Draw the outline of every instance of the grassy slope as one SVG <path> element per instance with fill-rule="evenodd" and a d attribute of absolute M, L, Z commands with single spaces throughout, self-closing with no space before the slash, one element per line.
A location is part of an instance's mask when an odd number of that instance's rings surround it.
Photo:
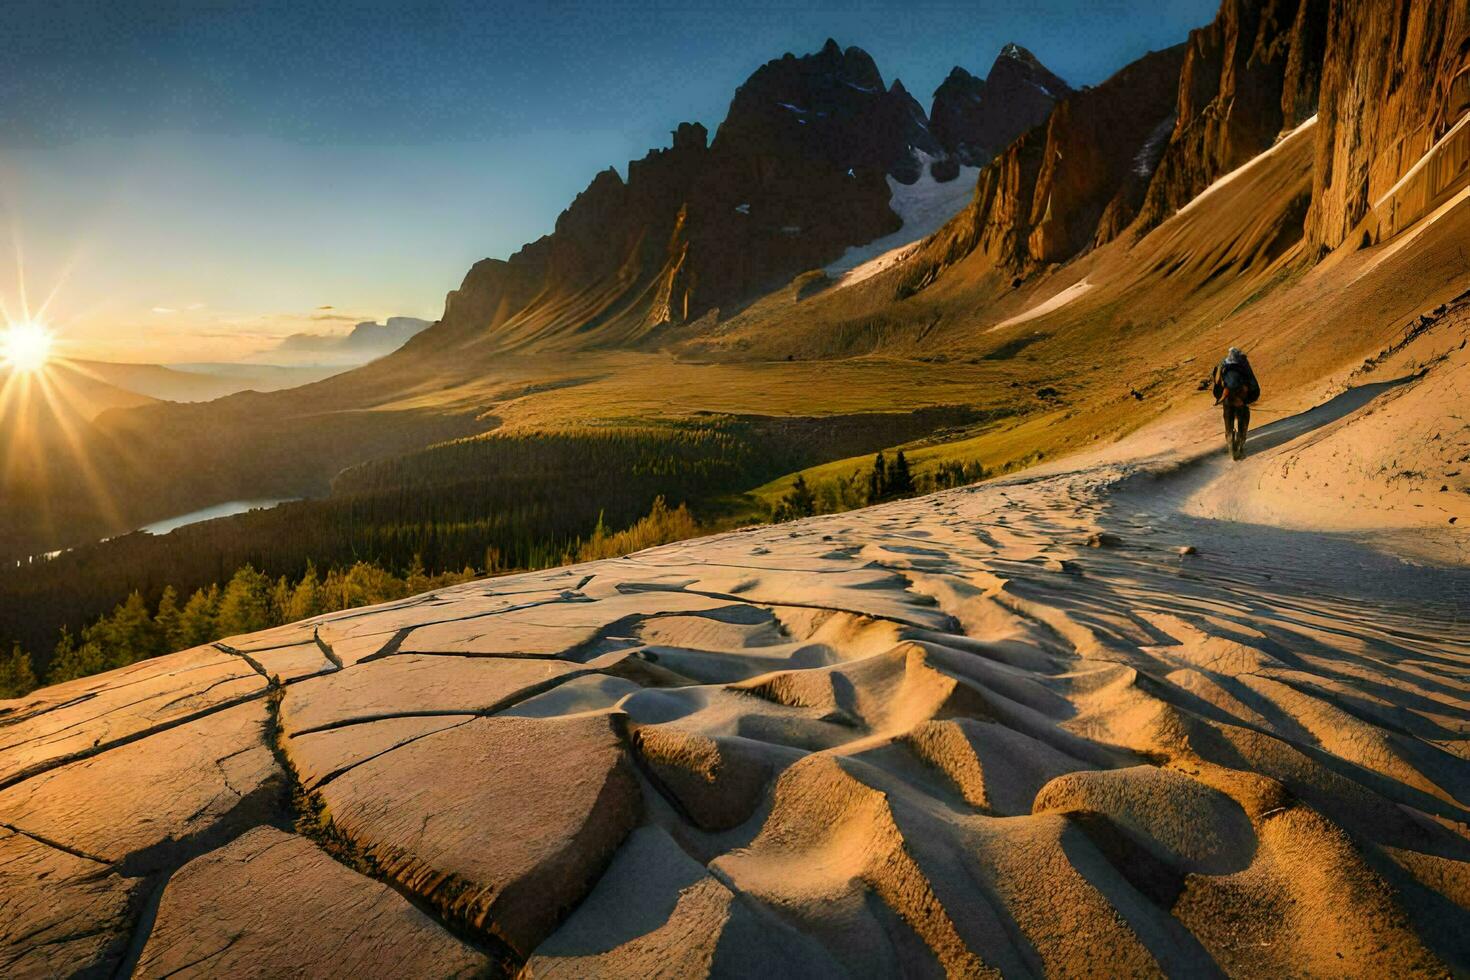
<path fill-rule="evenodd" d="M 1017 411 L 1017 423 L 965 434 L 968 445 L 920 452 L 921 464 L 949 455 L 1000 466 L 1041 452 L 1048 457 L 1117 436 L 1181 405 L 1199 406 L 1194 385 L 1229 342 L 1250 348 L 1272 399 L 1373 351 L 1411 314 L 1458 291 L 1465 261 L 1436 227 L 1359 279 L 1374 253 L 1347 255 L 1311 268 L 1291 243 L 1310 182 L 1310 128 L 1136 243 L 1130 235 L 1013 289 L 1007 276 L 972 255 L 918 295 L 896 299 L 902 266 L 850 287 L 779 290 L 697 339 L 670 337 L 671 349 L 507 357 L 476 341 L 446 352 L 414 346 L 358 370 L 288 392 L 239 395 L 201 406 L 157 406 L 102 414 L 93 447 L 122 461 L 105 476 L 124 506 L 119 523 L 141 522 L 231 497 L 320 493 L 343 467 L 498 426 L 522 431 L 631 420 L 691 418 L 705 412 L 787 415 L 906 411 L 926 406 L 964 404 Z M 1094 289 L 1045 316 L 993 331 L 989 329 L 1086 278 Z M 66 526 L 79 535 L 122 530 L 73 522 Z M 1462 219 L 1457 210 L 1438 224 L 1449 229 Z"/>
<path fill-rule="evenodd" d="M 1051 457 L 1125 435 L 1165 413 L 1207 411 L 1211 401 L 1198 392 L 1198 381 L 1231 343 L 1249 350 L 1267 391 L 1259 407 L 1263 419 L 1310 403 L 1324 378 L 1352 367 L 1396 336 L 1410 318 L 1462 291 L 1470 276 L 1463 244 L 1470 232 L 1470 206 L 1462 206 L 1421 231 L 1406 248 L 1392 243 L 1309 266 L 1295 245 L 1272 257 L 1270 243 L 1294 214 L 1310 179 L 1310 130 L 1249 167 L 1138 242 L 1126 237 L 976 310 L 971 328 L 943 328 L 929 333 L 957 357 L 996 357 L 1023 399 L 1043 384 L 1060 389 L 1057 408 L 947 444 L 904 447 L 919 473 L 941 461 L 981 461 L 993 469 L 1009 468 L 1041 455 Z M 970 270 L 971 288 L 941 282 L 918 318 L 949 317 L 986 284 L 987 270 Z M 993 330 L 992 326 L 1084 279 L 1094 288 L 1045 316 Z M 852 314 L 849 300 L 828 294 L 825 307 L 804 310 L 818 332 Z M 747 321 L 724 335 L 752 350 L 774 333 L 772 322 Z M 855 457 L 803 471 L 810 481 L 848 474 L 870 461 Z M 794 473 L 756 490 L 767 502 L 780 496 L 794 478 Z"/>

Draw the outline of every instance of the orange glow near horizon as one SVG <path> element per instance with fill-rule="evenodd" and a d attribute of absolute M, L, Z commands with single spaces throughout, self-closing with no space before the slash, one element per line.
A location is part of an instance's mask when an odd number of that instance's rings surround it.
<path fill-rule="evenodd" d="M 18 293 L 13 306 L 0 295 L 0 486 L 32 498 L 40 504 L 36 519 L 48 526 L 57 518 L 50 510 L 50 497 L 65 484 L 80 485 L 103 517 L 117 519 L 117 506 L 93 459 L 99 442 L 90 421 L 107 403 L 93 392 L 94 382 L 106 387 L 105 381 L 84 365 L 70 360 L 63 352 L 66 339 L 48 325 L 45 313 L 59 290 L 59 282 L 39 309 L 31 309 L 26 297 L 24 266 L 18 244 L 16 254 Z"/>

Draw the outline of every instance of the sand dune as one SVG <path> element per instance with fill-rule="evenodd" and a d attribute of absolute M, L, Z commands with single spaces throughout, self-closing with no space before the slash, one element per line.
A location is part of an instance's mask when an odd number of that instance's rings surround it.
<path fill-rule="evenodd" d="M 1160 431 L 1051 471 L 861 511 L 672 545 L 617 560 L 486 581 L 226 641 L 51 689 L 0 707 L 0 970 L 12 976 L 132 969 L 141 974 L 347 963 L 358 941 L 422 975 L 522 972 L 527 976 L 1142 974 L 1395 974 L 1470 970 L 1470 569 L 1398 560 L 1356 534 L 1269 525 L 1267 519 L 1309 513 L 1302 475 L 1336 444 L 1376 453 L 1379 426 L 1402 430 L 1465 378 L 1457 306 L 1366 373 L 1400 375 L 1406 357 L 1424 368 L 1407 383 L 1359 385 L 1326 405 L 1259 430 L 1246 463 L 1230 465 L 1198 419 L 1199 450 L 1161 452 Z M 1361 464 L 1358 488 L 1392 513 L 1394 481 Z"/>

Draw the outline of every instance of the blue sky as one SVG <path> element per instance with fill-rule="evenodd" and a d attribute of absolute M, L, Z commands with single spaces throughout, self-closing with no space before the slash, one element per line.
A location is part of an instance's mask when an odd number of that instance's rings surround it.
<path fill-rule="evenodd" d="M 55 291 L 48 315 L 82 352 L 144 360 L 188 360 L 236 354 L 287 331 L 338 328 L 360 317 L 402 313 L 432 317 L 474 259 L 505 255 L 549 230 L 562 207 L 602 168 L 640 157 L 682 119 L 718 125 L 735 87 L 766 59 L 818 49 L 827 36 L 868 49 L 889 81 L 896 75 L 923 101 L 955 63 L 982 75 L 1003 43 L 1017 40 L 1073 85 L 1095 83 L 1143 52 L 1176 43 L 1214 15 L 1215 2 L 1110 2 L 767 4 L 753 3 L 361 3 L 92 0 L 9 0 L 0 9 L 0 35 L 7 38 L 7 67 L 0 74 L 0 224 L 18 240 L 31 307 Z M 19 302 L 19 274 L 0 261 L 0 294 L 12 315 Z"/>

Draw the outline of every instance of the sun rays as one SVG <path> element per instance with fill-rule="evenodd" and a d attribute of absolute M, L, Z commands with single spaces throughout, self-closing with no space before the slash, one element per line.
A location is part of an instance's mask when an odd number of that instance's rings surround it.
<path fill-rule="evenodd" d="M 33 322 L 22 322 L 10 325 L 0 332 L 0 361 L 15 372 L 28 373 L 43 369 L 50 360 L 54 341 L 51 331 L 42 324 Z"/>
<path fill-rule="evenodd" d="M 77 514 L 80 501 L 90 499 L 84 507 L 110 524 L 119 519 L 116 503 L 98 469 L 99 453 L 114 445 L 92 422 L 99 413 L 119 401 L 113 395 L 126 396 L 95 375 L 86 364 L 65 357 L 65 338 L 44 320 L 44 313 L 60 287 L 52 289 L 41 310 L 31 311 L 24 287 L 24 267 L 17 243 L 17 308 L 0 295 L 0 498 L 32 512 L 33 528 L 43 540 L 55 536 L 57 520 L 67 523 L 66 514 Z"/>

